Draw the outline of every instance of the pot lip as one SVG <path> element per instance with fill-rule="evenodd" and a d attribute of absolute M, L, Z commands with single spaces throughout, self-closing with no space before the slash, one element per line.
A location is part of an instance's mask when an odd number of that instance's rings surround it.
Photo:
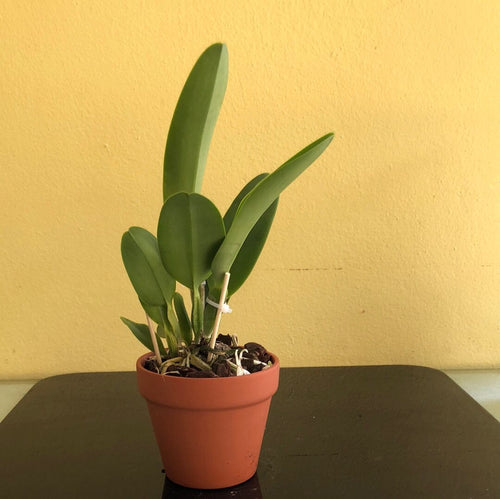
<path fill-rule="evenodd" d="M 278 356 L 271 352 L 267 352 L 271 355 L 273 362 L 272 366 L 264 370 L 244 376 L 234 376 L 210 378 L 190 378 L 178 376 L 170 376 L 164 375 L 147 370 L 144 366 L 144 363 L 147 358 L 154 356 L 154 352 L 147 352 L 139 357 L 136 362 L 136 368 L 137 372 L 142 374 L 142 375 L 155 377 L 158 379 L 171 380 L 171 382 L 182 383 L 192 383 L 196 382 L 201 383 L 228 382 L 228 380 L 233 380 L 230 382 L 236 382 L 251 379 L 255 380 L 259 377 L 265 376 L 270 374 L 274 371 L 279 370 L 280 364 Z"/>

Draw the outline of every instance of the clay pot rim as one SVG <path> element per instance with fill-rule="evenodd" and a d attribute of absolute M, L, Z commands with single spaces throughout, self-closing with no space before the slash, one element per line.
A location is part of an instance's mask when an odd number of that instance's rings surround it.
<path fill-rule="evenodd" d="M 200 383 L 211 383 L 217 381 L 223 381 L 227 383 L 230 379 L 232 383 L 244 381 L 248 382 L 249 378 L 255 380 L 259 377 L 268 375 L 273 371 L 277 369 L 279 370 L 280 364 L 279 358 L 271 352 L 268 352 L 270 355 L 273 362 L 272 366 L 267 369 L 249 375 L 239 376 L 220 377 L 210 378 L 190 378 L 179 376 L 170 376 L 153 372 L 145 368 L 144 364 L 147 359 L 155 355 L 153 352 L 148 352 L 139 357 L 136 362 L 136 368 L 138 372 L 141 371 L 142 375 L 151 376 L 156 378 L 160 377 L 164 379 L 173 380 L 170 382 L 189 383 L 197 382 Z"/>

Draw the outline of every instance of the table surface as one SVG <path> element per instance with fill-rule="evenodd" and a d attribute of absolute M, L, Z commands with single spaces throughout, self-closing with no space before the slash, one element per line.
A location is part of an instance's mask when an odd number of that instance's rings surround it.
<path fill-rule="evenodd" d="M 414 366 L 286 368 L 281 370 L 280 387 L 273 399 L 257 473 L 249 482 L 235 488 L 218 491 L 195 491 L 173 485 L 164 477 L 144 401 L 138 395 L 134 373 L 90 373 L 55 376 L 38 382 L 0 425 L 0 498 L 132 498 L 173 497 L 303 498 L 470 498 L 483 497 L 500 498 L 500 423 L 441 371 Z"/>

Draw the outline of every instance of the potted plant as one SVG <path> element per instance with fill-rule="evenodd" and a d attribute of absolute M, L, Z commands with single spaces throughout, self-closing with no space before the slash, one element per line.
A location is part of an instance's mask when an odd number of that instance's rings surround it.
<path fill-rule="evenodd" d="M 146 315 L 146 325 L 122 318 L 124 322 L 149 351 L 137 360 L 138 388 L 146 400 L 166 473 L 173 482 L 189 487 L 210 489 L 228 487 L 244 482 L 255 473 L 271 398 L 278 386 L 279 358 L 256 343 L 239 344 L 236 336 L 218 335 L 221 313 L 228 311 L 227 301 L 242 285 L 255 265 L 271 226 L 281 192 L 307 168 L 327 147 L 334 135 L 327 134 L 300 151 L 272 173 L 259 175 L 244 186 L 223 217 L 212 202 L 200 193 L 209 144 L 226 89 L 228 68 L 227 50 L 224 44 L 217 43 L 205 50 L 192 69 L 179 98 L 169 130 L 164 159 L 163 193 L 164 203 L 160 211 L 156 236 L 141 227 L 132 227 L 122 236 L 121 249 L 124 265 Z M 177 282 L 189 291 L 191 302 L 189 313 L 182 294 L 176 289 Z"/>

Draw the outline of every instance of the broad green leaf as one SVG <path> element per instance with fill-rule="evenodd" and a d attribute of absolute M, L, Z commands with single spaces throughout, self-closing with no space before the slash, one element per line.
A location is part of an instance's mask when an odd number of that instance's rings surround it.
<path fill-rule="evenodd" d="M 162 263 L 159 253 L 157 241 L 153 234 L 142 228 L 138 227 L 132 227 L 122 235 L 121 250 L 123 262 L 130 280 L 142 303 L 155 306 L 160 306 L 166 303 L 170 303 L 175 289 L 175 281 L 167 272 Z"/>
<path fill-rule="evenodd" d="M 178 101 L 171 123 L 167 140 L 164 161 L 163 195 L 165 201 L 172 195 L 179 192 L 200 192 L 210 142 L 226 89 L 228 73 L 228 58 L 227 49 L 224 44 L 218 43 L 207 48 L 195 64 L 185 84 Z"/>
<path fill-rule="evenodd" d="M 160 214 L 158 225 L 158 241 L 161 258 L 168 272 L 179 282 L 192 290 L 198 287 L 209 275 L 211 271 L 211 263 L 225 235 L 223 220 L 219 212 L 213 203 L 202 195 L 194 193 L 179 193 L 170 197 L 164 204 Z"/>
<path fill-rule="evenodd" d="M 178 352 L 178 343 L 176 338 L 169 334 L 166 335 L 166 340 L 168 348 L 168 350 L 172 357 L 173 357 L 177 356 Z"/>
<path fill-rule="evenodd" d="M 226 212 L 223 218 L 224 223 L 226 232 L 227 233 L 231 225 L 238 208 L 241 202 L 248 193 L 259 183 L 270 174 L 266 173 L 263 173 L 258 175 L 248 182 L 241 190 L 235 198 Z"/>
<path fill-rule="evenodd" d="M 210 338 L 214 324 L 217 311 L 217 308 L 213 306 L 206 302 L 204 307 L 203 322 L 203 337 Z M 210 286 L 215 284 L 211 282 L 212 280 L 212 276 L 206 281 L 205 288 L 205 296 L 208 297 L 214 296 L 213 295 L 210 290 Z M 220 291 L 216 298 L 220 298 Z"/>
<path fill-rule="evenodd" d="M 134 335 L 149 351 L 154 352 L 153 344 L 151 338 L 148 326 L 144 324 L 137 323 L 128 319 L 121 317 L 122 322 L 126 325 Z M 159 350 L 161 355 L 166 355 L 166 351 L 160 338 L 157 335 L 156 339 L 158 344 Z"/>
<path fill-rule="evenodd" d="M 173 336 L 177 339 L 177 344 L 181 340 L 180 329 L 178 321 L 172 303 L 169 303 L 167 310 L 167 318 L 166 325 L 168 330 L 172 332 Z"/>
<path fill-rule="evenodd" d="M 179 325 L 177 321 L 177 318 L 173 310 L 172 304 L 159 306 L 151 306 L 141 302 L 142 305 L 146 313 L 152 320 L 158 324 L 158 334 L 163 338 L 167 338 L 172 337 L 177 342 L 180 338 L 180 334 Z"/>
<path fill-rule="evenodd" d="M 158 325 L 156 334 L 159 337 L 165 338 L 167 343 L 168 351 L 172 356 L 176 356 L 178 353 L 178 343 L 179 343 L 177 338 L 174 334 L 172 327 L 168 322 L 163 325 Z"/>
<path fill-rule="evenodd" d="M 207 303 L 204 310 L 204 325 L 203 332 L 204 337 L 210 338 L 211 336 L 214 325 L 217 312 L 217 308 Z M 220 297 L 220 290 L 219 295 Z"/>
<path fill-rule="evenodd" d="M 238 253 L 230 269 L 231 275 L 228 288 L 227 299 L 238 290 L 249 276 L 263 248 L 273 221 L 277 208 L 279 199 L 276 199 L 260 218 L 248 235 Z M 249 192 L 261 181 L 270 174 L 264 172 L 248 182 L 232 202 L 224 217 L 226 234 L 229 230 L 240 203 Z M 210 316 L 212 315 L 209 310 L 207 320 L 205 322 L 205 328 L 211 328 L 211 323 Z M 210 288 L 214 285 L 213 277 L 210 277 L 208 284 Z"/>
<path fill-rule="evenodd" d="M 212 263 L 213 280 L 215 284 L 212 290 L 212 297 L 217 298 L 220 294 L 220 289 L 225 271 L 229 271 L 247 236 L 263 214 L 279 196 L 284 189 L 321 155 L 333 138 L 333 134 L 327 134 L 305 148 L 256 185 L 242 200 L 232 222 L 231 226 Z"/>
<path fill-rule="evenodd" d="M 187 311 L 185 307 L 184 301 L 182 295 L 176 292 L 173 299 L 174 301 L 174 305 L 179 325 L 181 337 L 188 346 L 192 343 L 192 334 L 191 325 Z"/>
<path fill-rule="evenodd" d="M 152 320 L 158 324 L 162 324 L 166 321 L 167 315 L 167 306 L 164 304 L 159 306 L 153 305 L 149 305 L 145 303 L 140 300 L 143 308 L 145 312 Z"/>
<path fill-rule="evenodd" d="M 278 197 L 263 214 L 247 236 L 236 256 L 230 268 L 231 276 L 228 286 L 228 298 L 236 292 L 244 283 L 252 271 L 258 259 L 266 241 L 278 206 L 279 199 Z"/>
<path fill-rule="evenodd" d="M 261 252 L 272 224 L 277 208 L 279 199 L 276 199 L 260 218 L 248 235 L 240 249 L 230 269 L 231 275 L 228 286 L 227 301 L 237 291 L 249 276 Z M 233 220 L 239 205 L 245 196 L 261 181 L 270 174 L 264 173 L 257 176 L 246 184 L 231 204 L 224 217 L 226 232 L 230 229 Z M 204 310 L 204 332 L 206 336 L 210 336 L 214 324 L 217 309 L 209 304 L 206 304 Z M 211 287 L 216 288 L 213 276 L 208 279 L 206 289 L 209 296 Z M 218 301 L 219 295 L 212 297 Z"/>
<path fill-rule="evenodd" d="M 240 288 L 250 274 L 258 259 L 262 250 L 270 230 L 277 208 L 279 199 L 275 199 L 271 205 L 262 215 L 256 223 L 244 241 L 231 266 L 230 270 L 231 276 L 228 287 L 228 298 Z M 235 199 L 228 210 L 224 218 L 226 233 L 230 230 L 231 225 L 239 205 L 244 197 L 262 180 L 268 176 L 268 174 L 261 174 L 249 182 L 242 190 Z"/>

